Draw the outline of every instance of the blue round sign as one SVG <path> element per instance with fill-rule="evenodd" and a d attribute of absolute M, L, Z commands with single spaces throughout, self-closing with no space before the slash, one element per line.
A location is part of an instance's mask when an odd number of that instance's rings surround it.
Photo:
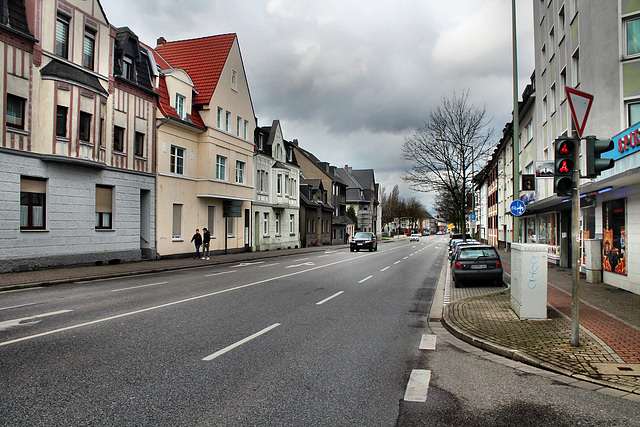
<path fill-rule="evenodd" d="M 513 215 L 518 216 L 520 216 L 524 214 L 526 207 L 524 203 L 520 200 L 514 200 L 510 205 L 510 211 Z"/>

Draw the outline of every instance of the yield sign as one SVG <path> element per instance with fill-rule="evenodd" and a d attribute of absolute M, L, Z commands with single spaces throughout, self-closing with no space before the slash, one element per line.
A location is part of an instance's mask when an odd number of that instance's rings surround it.
<path fill-rule="evenodd" d="M 577 90 L 572 88 L 567 87 L 565 88 L 568 98 L 569 104 L 574 122 L 576 124 L 578 136 L 582 139 L 582 134 L 585 127 L 587 118 L 594 98 L 594 96 Z"/>

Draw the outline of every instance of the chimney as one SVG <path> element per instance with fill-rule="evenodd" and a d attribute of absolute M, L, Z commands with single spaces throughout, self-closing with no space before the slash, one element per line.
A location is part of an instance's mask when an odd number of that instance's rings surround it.
<path fill-rule="evenodd" d="M 345 172 L 346 170 L 350 176 L 352 173 L 352 167 L 350 167 L 347 165 L 345 165 L 344 170 L 345 168 Z"/>
<path fill-rule="evenodd" d="M 165 44 L 166 43 L 166 39 L 163 37 L 159 37 L 157 40 L 157 47 Z"/>
<path fill-rule="evenodd" d="M 294 144 L 297 148 L 299 145 L 298 141 L 297 139 L 293 139 L 293 146 Z"/>

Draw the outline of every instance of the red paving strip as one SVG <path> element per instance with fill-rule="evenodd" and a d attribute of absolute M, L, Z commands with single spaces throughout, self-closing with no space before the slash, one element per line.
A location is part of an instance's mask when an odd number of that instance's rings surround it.
<path fill-rule="evenodd" d="M 588 305 L 580 302 L 579 315 L 580 324 L 603 341 L 627 363 L 640 363 L 640 331 Z M 571 295 L 549 284 L 548 289 L 548 303 L 567 316 L 571 317 Z"/>

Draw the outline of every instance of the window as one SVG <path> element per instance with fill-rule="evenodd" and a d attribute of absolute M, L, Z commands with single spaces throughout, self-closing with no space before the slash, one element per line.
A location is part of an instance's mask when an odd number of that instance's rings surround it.
<path fill-rule="evenodd" d="M 245 172 L 246 166 L 245 162 L 240 161 L 236 161 L 236 182 L 239 183 L 244 183 L 245 177 Z"/>
<path fill-rule="evenodd" d="M 269 213 L 263 213 L 263 235 L 268 235 L 268 229 L 269 217 Z"/>
<path fill-rule="evenodd" d="M 235 235 L 235 218 L 233 217 L 228 217 L 226 218 L 227 224 L 227 237 L 234 237 Z"/>
<path fill-rule="evenodd" d="M 7 102 L 6 121 L 6 125 L 13 128 L 20 129 L 24 129 L 24 121 L 25 103 L 25 99 L 11 94 L 7 94 Z"/>
<path fill-rule="evenodd" d="M 83 67 L 93 70 L 94 68 L 94 63 L 95 41 L 95 32 L 90 28 L 85 29 L 83 49 Z"/>
<path fill-rule="evenodd" d="M 216 179 L 222 180 L 226 180 L 226 157 L 218 155 L 217 154 L 216 161 Z"/>
<path fill-rule="evenodd" d="M 543 123 L 546 123 L 547 121 L 548 115 L 547 96 L 543 97 L 543 106 L 542 110 L 543 118 Z"/>
<path fill-rule="evenodd" d="M 241 117 L 237 116 L 236 123 L 236 134 L 239 138 L 241 130 L 241 125 L 242 121 Z"/>
<path fill-rule="evenodd" d="M 175 105 L 176 111 L 179 117 L 184 120 L 186 118 L 186 114 L 184 109 L 185 97 L 179 94 L 176 94 L 176 103 Z"/>
<path fill-rule="evenodd" d="M 175 174 L 184 175 L 184 161 L 185 149 L 183 148 L 172 145 L 171 147 L 170 162 L 170 172 Z"/>
<path fill-rule="evenodd" d="M 277 177 L 277 194 L 282 194 L 282 174 L 278 174 Z"/>
<path fill-rule="evenodd" d="M 90 137 L 91 123 L 92 115 L 88 113 L 80 111 L 79 135 L 79 139 L 82 141 L 88 142 L 90 141 Z"/>
<path fill-rule="evenodd" d="M 138 156 L 142 157 L 144 156 L 144 152 L 145 134 L 139 132 L 135 132 L 135 155 Z"/>
<path fill-rule="evenodd" d="M 95 229 L 112 229 L 113 219 L 112 205 L 113 187 L 111 187 L 96 185 L 95 217 Z"/>
<path fill-rule="evenodd" d="M 226 111 L 225 116 L 225 131 L 228 132 L 229 132 L 230 122 L 231 113 L 228 111 Z"/>
<path fill-rule="evenodd" d="M 281 234 L 280 225 L 281 214 L 280 213 L 276 213 L 275 216 L 275 233 L 276 235 L 280 235 Z"/>
<path fill-rule="evenodd" d="M 104 146 L 104 118 L 102 118 L 100 119 L 99 138 L 99 146 L 102 147 Z"/>
<path fill-rule="evenodd" d="M 215 238 L 216 232 L 215 233 L 216 217 L 215 212 L 217 207 L 213 206 L 208 206 L 207 226 L 208 230 L 210 233 L 212 238 Z"/>
<path fill-rule="evenodd" d="M 637 18 L 626 21 L 625 25 L 626 31 L 626 55 L 631 56 L 640 54 L 640 18 Z"/>
<path fill-rule="evenodd" d="M 67 107 L 58 105 L 56 112 L 56 136 L 61 137 L 67 137 L 67 117 L 68 109 Z"/>
<path fill-rule="evenodd" d="M 560 86 L 559 91 L 560 89 L 560 95 L 561 103 L 565 101 L 566 99 L 566 82 L 567 84 L 566 75 L 566 68 L 563 68 L 561 72 L 560 73 Z"/>
<path fill-rule="evenodd" d="M 237 74 L 236 70 L 232 70 L 231 83 L 231 87 L 232 89 L 237 91 Z"/>
<path fill-rule="evenodd" d="M 124 152 L 124 128 L 118 126 L 114 126 L 113 141 L 113 147 L 114 151 L 120 152 Z"/>
<path fill-rule="evenodd" d="M 559 44 L 561 44 L 564 38 L 565 34 L 565 9 L 563 4 L 559 12 Z"/>
<path fill-rule="evenodd" d="M 222 119 L 223 109 L 220 107 L 218 107 L 217 110 L 217 127 L 220 129 L 222 126 Z"/>
<path fill-rule="evenodd" d="M 574 75 L 573 86 L 575 87 L 579 87 L 581 78 L 580 73 L 580 62 L 579 51 L 576 51 L 573 56 L 572 58 L 572 62 L 574 71 Z"/>
<path fill-rule="evenodd" d="M 556 87 L 555 83 L 551 85 L 550 92 L 550 97 L 549 104 L 551 116 L 556 110 Z"/>
<path fill-rule="evenodd" d="M 637 103 L 632 103 L 628 104 L 628 125 L 631 126 L 639 122 L 640 122 L 640 102 L 635 102 Z"/>
<path fill-rule="evenodd" d="M 41 230 L 45 229 L 46 203 L 46 180 L 33 178 L 21 177 L 20 200 L 20 230 Z"/>
<path fill-rule="evenodd" d="M 56 33 L 55 54 L 68 60 L 69 34 L 70 20 L 67 16 L 59 15 L 58 14 L 56 24 Z"/>
<path fill-rule="evenodd" d="M 129 80 L 133 80 L 133 60 L 132 58 L 128 56 L 124 56 L 123 58 L 122 77 L 127 79 Z"/>
<path fill-rule="evenodd" d="M 248 125 L 248 121 L 246 120 L 244 120 L 243 137 L 246 141 L 247 137 Z"/>
<path fill-rule="evenodd" d="M 295 223 L 294 218 L 295 220 L 295 216 L 294 214 L 290 214 L 289 229 L 290 233 L 293 234 L 295 233 L 294 225 Z"/>
<path fill-rule="evenodd" d="M 172 240 L 176 241 L 177 240 L 182 240 L 182 214 L 183 204 L 173 204 L 172 215 Z"/>

